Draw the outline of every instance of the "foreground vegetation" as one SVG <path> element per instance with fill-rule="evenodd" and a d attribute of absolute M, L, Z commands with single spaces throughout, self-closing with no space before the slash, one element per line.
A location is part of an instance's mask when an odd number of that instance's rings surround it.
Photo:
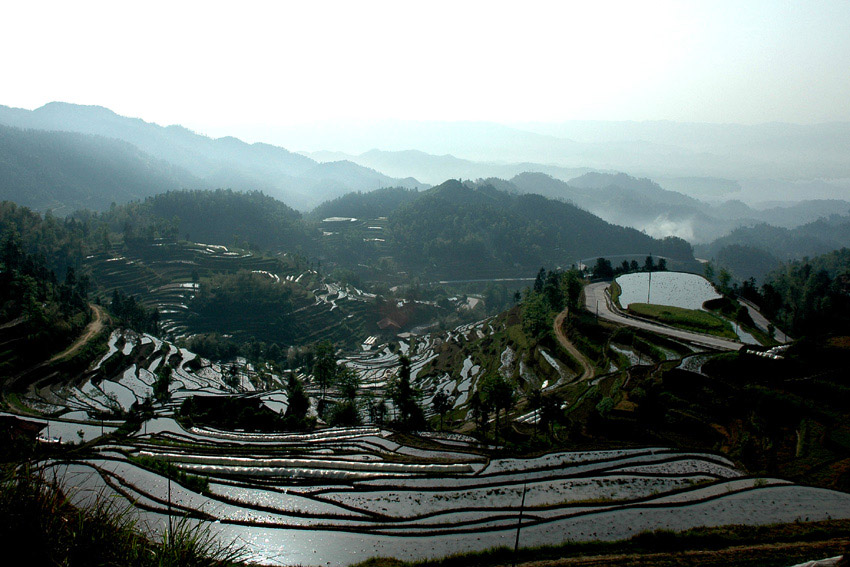
<path fill-rule="evenodd" d="M 119 565 L 131 567 L 222 567 L 239 564 L 245 555 L 239 548 L 222 546 L 208 531 L 186 520 L 176 519 L 171 530 L 164 533 L 160 540 L 152 541 L 144 534 L 145 530 L 135 517 L 133 510 L 104 495 L 95 498 L 94 504 L 83 509 L 73 505 L 59 483 L 25 467 L 7 467 L 0 482 L 0 539 L 5 559 L 14 565 L 59 565 L 70 567 L 97 565 Z"/>
<path fill-rule="evenodd" d="M 531 289 L 514 299 L 520 304 L 491 320 L 432 342 L 434 355 L 412 380 L 410 359 L 398 356 L 397 379 L 387 380 L 383 398 L 366 397 L 356 374 L 347 371 L 332 343 L 306 344 L 295 354 L 275 343 L 258 344 L 252 359 L 263 372 L 291 363 L 287 413 L 273 411 L 254 398 L 227 396 L 185 398 L 176 417 L 186 424 L 234 430 L 276 431 L 313 429 L 319 418 L 330 424 L 352 425 L 366 421 L 402 431 L 417 431 L 427 427 L 426 410 L 433 410 L 430 426 L 477 434 L 480 440 L 500 446 L 489 455 L 513 457 L 556 450 L 667 446 L 725 454 L 751 474 L 776 476 L 818 486 L 850 491 L 850 397 L 845 377 L 850 358 L 847 337 L 839 332 L 846 321 L 845 266 L 823 272 L 800 266 L 770 288 L 751 295 L 765 305 L 777 300 L 775 313 L 791 314 L 801 331 L 833 333 L 795 344 L 780 361 L 743 353 L 717 356 L 691 371 L 678 365 L 691 350 L 678 343 L 598 321 L 580 308 L 582 274 L 576 270 L 541 270 Z M 16 220 L 64 235 L 81 247 L 52 257 L 65 259 L 63 284 L 36 250 L 52 250 L 42 238 L 16 241 L 11 230 L 3 249 L 4 306 L 5 356 L 13 356 L 15 335 L 25 328 L 50 331 L 50 316 L 65 326 L 50 344 L 54 351 L 77 334 L 88 320 L 87 283 L 69 263 L 86 249 L 106 251 L 163 250 L 154 261 L 169 266 L 139 286 L 154 288 L 168 272 L 198 290 L 196 317 L 227 319 L 312 304 L 317 295 L 308 288 L 322 284 L 318 265 L 304 266 L 304 258 L 265 258 L 251 270 L 190 273 L 165 250 L 179 234 L 175 223 L 128 225 L 118 241 L 110 228 L 100 233 L 100 244 L 87 232 L 98 225 L 21 215 Z M 3 529 L 31 547 L 39 544 L 14 530 L 41 522 L 59 547 L 39 546 L 48 563 L 82 556 L 107 563 L 152 564 L 196 564 L 235 559 L 210 544 L 203 534 L 189 527 L 156 544 L 143 539 L 129 513 L 101 503 L 88 511 L 73 510 L 60 488 L 43 479 L 11 473 L 3 488 L 3 515 L 15 523 Z M 697 549 L 771 542 L 770 531 L 744 531 L 645 535 L 621 544 L 591 544 L 553 550 L 552 557 L 573 553 L 643 553 L 657 545 Z M 109 305 L 117 322 L 148 331 L 157 329 L 157 315 L 116 287 Z M 439 378 L 456 375 L 469 362 L 482 370 L 470 383 L 468 402 L 456 408 L 446 392 L 433 393 Z M 434 261 L 450 260 L 451 244 L 461 236 L 466 250 L 486 251 L 487 241 L 447 232 L 438 243 L 414 253 Z M 135 460 L 138 464 L 202 493 L 209 489 L 208 479 L 179 474 L 167 461 Z M 714 324 L 711 314 L 648 308 L 645 314 L 706 330 Z M 309 268 L 308 283 L 296 291 L 291 283 L 271 282 L 269 264 L 284 277 Z M 563 331 L 579 352 L 567 351 L 553 337 L 554 316 L 567 309 Z M 157 404 L 169 400 L 169 383 L 158 378 L 171 372 L 163 357 L 154 394 Z M 296 372 L 312 376 L 313 397 L 319 399 L 318 417 L 308 415 L 310 400 Z M 39 376 L 61 383 L 81 374 L 53 366 Z M 512 200 L 487 211 L 508 218 L 529 202 Z M 469 189 L 446 186 L 430 195 L 428 202 L 445 207 L 449 191 Z M 399 313 L 401 301 L 375 297 L 371 305 Z M 243 384 L 233 364 L 225 380 L 234 393 Z M 119 355 L 103 366 L 107 380 L 121 371 Z M 363 329 L 356 320 L 341 332 L 362 340 Z M 92 533 L 122 543 L 104 552 Z M 151 346 L 132 363 L 149 369 Z M 463 194 L 473 200 L 492 198 L 488 189 Z M 547 557 L 546 550 L 524 551 L 529 559 Z M 396 341 L 387 347 L 387 360 L 402 349 Z M 27 512 L 59 519 L 42 522 L 25 516 Z M 267 375 L 257 383 L 264 388 L 278 387 Z M 798 539 L 817 537 L 804 530 L 793 533 Z M 132 410 L 113 415 L 133 422 Z M 586 358 L 592 379 L 581 379 Z M 416 338 L 403 345 L 415 353 Z M 519 420 L 535 409 L 536 420 Z M 504 557 L 504 549 L 481 557 Z M 315 333 L 330 328 L 313 323 Z M 369 311 L 359 322 L 376 319 Z M 420 402 L 431 393 L 430 408 Z M 263 336 L 268 329 L 254 329 L 255 336 Z M 431 391 L 418 388 L 416 382 L 427 384 Z"/>

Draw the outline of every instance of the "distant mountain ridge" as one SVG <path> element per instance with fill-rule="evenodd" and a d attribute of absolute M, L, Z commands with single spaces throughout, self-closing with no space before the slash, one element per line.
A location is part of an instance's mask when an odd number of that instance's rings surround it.
<path fill-rule="evenodd" d="M 781 263 L 825 254 L 837 249 L 850 247 L 850 214 L 846 210 L 844 215 L 835 214 L 792 228 L 788 228 L 761 223 L 739 227 L 730 233 L 710 243 L 696 246 L 697 253 L 702 257 L 714 260 L 718 265 L 728 268 L 737 277 L 744 279 L 752 277 L 760 281 L 772 270 L 778 267 Z"/>
<path fill-rule="evenodd" d="M 369 192 L 381 188 L 428 189 L 416 176 L 422 174 L 431 179 L 485 179 L 487 184 L 512 194 L 531 193 L 569 202 L 613 224 L 635 228 L 653 237 L 678 236 L 695 243 L 709 243 L 739 227 L 765 223 L 789 229 L 835 213 L 846 213 L 850 208 L 848 201 L 816 199 L 758 209 L 739 200 L 711 204 L 665 188 L 651 179 L 614 172 L 523 162 L 512 163 L 474 162 L 448 154 L 434 156 L 418 150 L 394 152 L 371 150 L 357 157 L 328 151 L 315 156 L 332 161 L 323 162 L 265 143 L 248 144 L 233 137 L 207 138 L 180 126 L 164 127 L 119 115 L 103 107 L 51 103 L 33 111 L 0 107 L 0 123 L 16 127 L 4 129 L 5 142 L 0 139 L 0 197 L 40 210 L 65 214 L 78 207 L 105 211 L 112 202 L 122 203 L 180 189 L 232 188 L 238 191 L 258 190 L 302 211 L 353 192 Z M 467 142 L 472 131 L 493 137 L 487 143 L 493 147 L 510 128 L 484 125 L 439 123 L 419 126 L 434 136 L 449 131 L 465 134 Z M 728 179 L 689 177 L 670 181 L 694 187 L 706 183 L 707 191 L 738 191 L 738 183 Z M 804 190 L 826 182 L 817 179 L 803 182 L 775 181 L 777 200 L 790 183 Z M 738 128 L 750 141 L 762 139 L 770 129 Z M 706 146 L 728 138 L 721 127 L 714 135 L 708 127 Z M 815 128 L 793 128 L 802 139 L 810 139 Z M 527 139 L 535 144 L 552 140 L 545 134 L 535 134 Z M 569 142 L 570 150 L 581 153 L 584 142 Z M 843 139 L 841 126 L 826 129 L 839 139 Z M 659 137 L 665 143 L 676 143 L 676 136 Z M 775 187 L 767 180 L 756 180 L 767 188 Z M 380 210 L 373 202 L 365 210 Z M 780 259 L 787 253 L 773 252 Z"/>
<path fill-rule="evenodd" d="M 53 211 L 56 215 L 64 215 L 78 209 L 104 210 L 114 202 L 120 203 L 145 198 L 158 193 L 191 187 L 208 188 L 207 184 L 184 169 L 145 153 L 129 143 L 87 134 L 25 130 L 0 125 L 0 200 L 8 200 L 33 209 Z"/>
<path fill-rule="evenodd" d="M 426 182 L 437 184 L 452 178 L 462 179 L 497 178 L 508 179 L 521 173 L 529 171 L 542 172 L 560 179 L 568 179 L 593 171 L 591 168 L 581 167 L 570 168 L 529 162 L 503 163 L 491 162 L 478 162 L 456 157 L 450 154 L 434 155 L 418 150 L 388 151 L 373 149 L 358 155 L 348 154 L 343 152 L 323 151 L 308 153 L 309 156 L 320 161 L 348 160 L 398 177 L 411 176 Z"/>
<path fill-rule="evenodd" d="M 392 152 L 413 148 L 435 155 L 451 154 L 455 157 L 478 162 L 507 163 L 531 162 L 570 168 L 583 167 L 605 171 L 624 171 L 637 177 L 692 179 L 698 177 L 739 182 L 751 202 L 764 200 L 748 189 L 752 181 L 825 179 L 830 182 L 814 198 L 835 198 L 850 185 L 850 158 L 845 149 L 850 146 L 850 123 L 800 124 L 728 124 L 614 121 L 610 122 L 574 121 L 557 124 L 522 124 L 507 125 L 484 122 L 422 122 L 398 120 L 366 124 L 324 124 L 260 128 L 254 134 L 268 140 L 283 139 L 290 146 L 312 151 L 333 149 L 355 155 L 377 148 Z M 714 183 L 711 192 L 722 186 Z M 484 177 L 504 173 L 487 173 Z"/>
<path fill-rule="evenodd" d="M 392 186 L 427 187 L 414 179 L 395 179 L 373 170 L 352 164 L 321 164 L 309 158 L 269 144 L 248 144 L 232 137 L 213 139 L 195 133 L 181 126 L 164 127 L 135 118 L 123 117 L 106 108 L 55 102 L 31 111 L 0 106 L 0 124 L 26 129 L 74 132 L 111 138 L 131 144 L 152 157 L 166 161 L 196 177 L 206 187 L 230 187 L 240 190 L 260 190 L 279 199 L 296 208 L 306 210 L 324 201 L 351 191 L 360 191 Z"/>
<path fill-rule="evenodd" d="M 850 207 L 850 202 L 834 199 L 810 199 L 805 201 L 785 203 L 760 209 L 747 205 L 738 198 L 741 188 L 736 181 L 721 178 L 699 177 L 664 178 L 661 185 L 653 179 L 642 178 L 615 171 L 601 171 L 590 168 L 571 168 L 539 163 L 510 163 L 476 162 L 449 155 L 432 155 L 418 150 L 386 151 L 374 149 L 359 155 L 325 151 L 308 154 L 319 160 L 348 160 L 395 175 L 409 174 L 425 180 L 462 179 L 483 179 L 509 192 L 536 193 L 552 198 L 570 201 L 610 222 L 643 230 L 654 236 L 677 235 L 695 243 L 712 241 L 740 226 L 763 222 L 791 228 Z M 706 202 L 693 197 L 689 193 L 713 197 L 733 195 L 735 199 L 721 203 Z M 787 182 L 775 182 L 780 185 L 778 195 L 787 190 Z M 669 190 L 668 185 L 686 190 Z"/>
<path fill-rule="evenodd" d="M 518 192 L 540 194 L 550 198 L 567 200 L 611 223 L 635 228 L 657 237 L 672 235 L 681 237 L 695 244 L 710 242 L 727 234 L 739 227 L 762 223 L 791 228 L 815 221 L 819 218 L 850 210 L 850 202 L 838 200 L 810 200 L 757 210 L 739 201 L 729 201 L 720 205 L 713 205 L 674 191 L 666 190 L 650 179 L 638 179 L 622 173 L 617 174 L 593 172 L 565 181 L 538 172 L 526 172 L 512 178 L 509 182 Z"/>

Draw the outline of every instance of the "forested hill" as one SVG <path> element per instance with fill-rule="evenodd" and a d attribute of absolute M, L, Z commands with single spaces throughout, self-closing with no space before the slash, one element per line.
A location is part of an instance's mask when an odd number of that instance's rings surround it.
<path fill-rule="evenodd" d="M 467 185 L 455 180 L 451 180 L 420 194 L 417 199 L 401 207 L 389 217 L 389 229 L 397 256 L 412 268 L 445 275 L 476 265 L 498 268 L 499 273 L 525 274 L 541 266 L 569 266 L 580 259 L 597 255 L 650 254 L 665 256 L 685 264 L 693 262 L 692 248 L 686 241 L 676 238 L 654 239 L 636 230 L 613 225 L 573 205 L 532 194 L 514 195 L 496 189 L 489 185 Z"/>
<path fill-rule="evenodd" d="M 346 194 L 333 200 L 323 203 L 310 212 L 308 218 L 319 220 L 330 217 L 378 218 L 388 216 L 401 206 L 416 199 L 419 193 L 415 190 L 397 187 L 380 189 L 366 193 L 359 192 Z"/>
<path fill-rule="evenodd" d="M 833 250 L 850 246 L 850 215 L 839 215 L 835 214 L 791 229 L 762 224 L 741 227 L 707 245 L 698 245 L 697 250 L 701 257 L 712 259 L 719 265 L 728 268 L 737 278 L 746 279 L 751 277 L 761 281 L 769 271 L 778 267 L 780 262 L 825 254 Z"/>
<path fill-rule="evenodd" d="M 497 277 L 522 277 L 533 275 L 542 266 L 567 267 L 581 259 L 597 255 L 633 254 L 639 258 L 649 254 L 671 258 L 671 267 L 695 269 L 691 245 L 678 238 L 655 239 L 633 229 L 612 225 L 573 205 L 536 195 L 514 195 L 487 185 L 466 184 L 450 180 L 430 190 L 419 192 L 399 188 L 350 194 L 320 206 L 305 219 L 284 204 L 258 192 L 244 194 L 230 191 L 173 192 L 114 209 L 104 215 L 115 232 L 126 230 L 131 238 L 164 237 L 279 251 L 299 252 L 321 259 L 324 265 L 355 269 L 368 279 L 398 272 L 425 278 L 454 279 Z M 324 222 L 327 217 L 344 217 L 357 219 L 350 222 Z"/>
<path fill-rule="evenodd" d="M 82 208 L 104 210 L 113 202 L 120 203 L 186 187 L 203 188 L 204 183 L 181 168 L 153 157 L 130 144 L 97 136 L 66 132 L 49 132 L 0 126 L 0 200 L 9 200 L 31 208 L 43 210 L 52 209 L 55 214 L 63 215 Z"/>
<path fill-rule="evenodd" d="M 151 197 L 141 202 L 136 202 L 113 208 L 101 216 L 113 232 L 123 232 L 125 239 L 154 238 L 181 239 L 246 248 L 273 250 L 301 250 L 312 234 L 303 224 L 299 213 L 282 202 L 257 191 L 243 193 L 219 189 L 214 191 L 173 191 Z"/>
<path fill-rule="evenodd" d="M 612 225 L 571 204 L 531 194 L 519 195 L 503 192 L 487 184 L 465 184 L 453 179 L 422 193 L 397 189 L 370 194 L 353 194 L 322 207 L 328 216 L 356 218 L 342 222 L 322 216 L 306 219 L 285 204 L 260 192 L 212 191 L 173 191 L 116 207 L 99 214 L 81 211 L 62 221 L 46 217 L 44 223 L 80 232 L 66 248 L 74 253 L 71 265 L 86 255 L 85 249 L 106 248 L 119 243 L 185 240 L 269 251 L 299 253 L 330 270 L 337 267 L 355 270 L 361 278 L 369 280 L 404 281 L 416 276 L 427 280 L 531 277 L 543 266 L 566 268 L 580 260 L 602 255 L 610 258 L 625 254 L 640 260 L 647 255 L 668 257 L 670 269 L 698 269 L 689 243 L 677 238 L 654 239 L 634 229 Z M 36 230 L 12 221 L 26 212 L 8 203 L 9 223 L 0 222 L 0 233 L 12 228 L 28 241 L 37 237 Z M 28 212 L 26 218 L 38 216 Z"/>
<path fill-rule="evenodd" d="M 822 254 L 843 247 L 850 246 L 850 215 L 834 215 L 791 229 L 762 224 L 739 228 L 704 247 L 708 255 L 716 255 L 725 247 L 731 245 L 753 246 L 769 252 L 782 260 L 787 260 Z"/>

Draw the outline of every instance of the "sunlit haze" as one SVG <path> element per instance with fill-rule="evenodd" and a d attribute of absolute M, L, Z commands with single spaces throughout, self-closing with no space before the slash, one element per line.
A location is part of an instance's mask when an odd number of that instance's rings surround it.
<path fill-rule="evenodd" d="M 250 140 L 251 127 L 316 122 L 363 122 L 388 119 L 501 122 L 587 120 L 661 120 L 752 123 L 775 121 L 802 123 L 850 120 L 850 2 L 540 2 L 506 3 L 456 2 L 393 2 L 142 2 L 20 2 L 6 6 L 0 46 L 3 50 L 3 104 L 32 109 L 54 100 L 105 106 L 119 113 L 163 124 L 179 123 L 211 135 L 241 135 Z"/>

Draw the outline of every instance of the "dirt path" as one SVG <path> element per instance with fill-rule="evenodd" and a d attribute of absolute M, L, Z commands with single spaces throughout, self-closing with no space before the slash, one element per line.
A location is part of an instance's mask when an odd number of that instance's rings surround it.
<path fill-rule="evenodd" d="M 19 324 L 23 323 L 26 319 L 22 316 L 15 319 L 0 325 L 0 329 L 4 329 L 11 328 L 18 325 Z"/>
<path fill-rule="evenodd" d="M 103 329 L 106 316 L 101 306 L 90 304 L 93 314 L 93 318 L 75 342 L 70 345 L 67 349 L 51 358 L 48 363 L 67 358 L 73 355 L 77 352 Z"/>
<path fill-rule="evenodd" d="M 568 308 L 557 315 L 554 322 L 554 330 L 557 338 L 560 343 L 581 365 L 584 370 L 578 381 L 584 381 L 590 380 L 595 377 L 595 370 L 590 362 L 569 340 L 563 330 L 563 323 L 568 313 Z"/>

